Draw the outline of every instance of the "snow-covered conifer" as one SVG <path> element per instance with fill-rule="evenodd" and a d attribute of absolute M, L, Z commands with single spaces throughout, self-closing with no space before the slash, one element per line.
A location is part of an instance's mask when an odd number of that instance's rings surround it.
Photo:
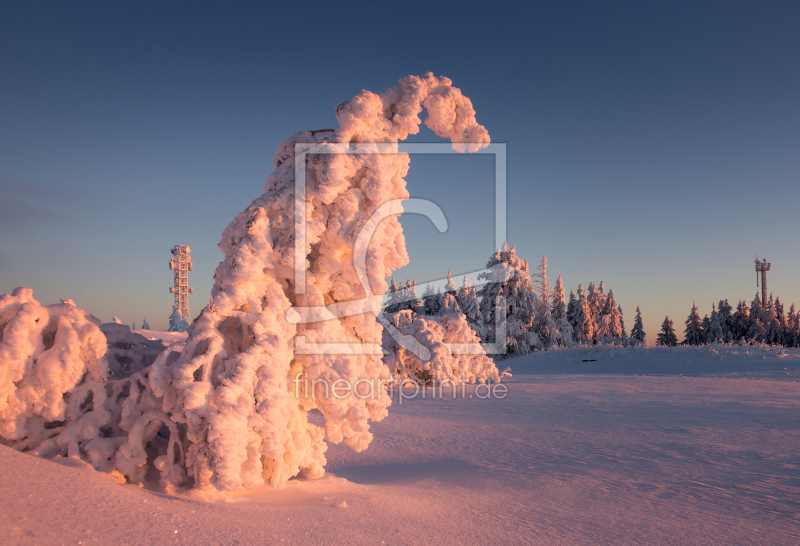
<path fill-rule="evenodd" d="M 552 288 L 548 281 L 547 272 L 547 265 L 548 265 L 546 257 L 543 255 L 539 265 L 537 268 L 538 273 L 533 276 L 538 280 L 536 288 L 537 295 L 541 304 L 549 304 L 552 298 Z"/>
<path fill-rule="evenodd" d="M 135 321 L 134 321 L 131 326 L 131 330 L 136 330 Z"/>
<path fill-rule="evenodd" d="M 673 346 L 677 345 L 677 338 L 674 331 L 674 324 L 672 320 L 671 321 L 667 315 L 662 325 L 661 332 L 658 334 L 657 345 L 666 346 Z"/>
<path fill-rule="evenodd" d="M 150 326 L 149 325 L 145 319 L 143 319 L 141 329 L 144 330 L 150 330 Z"/>
<path fill-rule="evenodd" d="M 725 334 L 720 322 L 718 313 L 714 304 L 712 304 L 712 312 L 710 317 L 708 326 L 703 333 L 703 343 L 710 343 L 721 342 L 725 340 Z"/>
<path fill-rule="evenodd" d="M 451 275 L 451 271 L 449 269 L 448 271 L 445 288 L 445 294 L 449 294 L 456 298 L 457 295 L 457 291 L 453 280 Z"/>
<path fill-rule="evenodd" d="M 731 322 L 731 336 L 734 341 L 740 341 L 745 339 L 747 334 L 749 321 L 749 310 L 745 301 L 743 300 L 739 300 L 736 313 L 733 316 Z"/>
<path fill-rule="evenodd" d="M 703 341 L 703 329 L 697 306 L 693 302 L 693 306 L 689 316 L 685 322 L 686 326 L 685 333 L 685 343 L 688 345 L 700 345 Z"/>
<path fill-rule="evenodd" d="M 557 333 L 557 342 L 560 346 L 564 346 L 568 347 L 574 344 L 572 327 L 567 317 L 567 307 L 565 299 L 562 276 L 559 276 L 552 296 L 551 313 Z"/>
<path fill-rule="evenodd" d="M 463 314 L 459 306 L 455 297 L 451 293 L 447 292 L 444 296 L 443 304 L 441 309 L 439 313 L 440 315 L 456 313 L 456 314 L 460 313 Z"/>
<path fill-rule="evenodd" d="M 759 342 L 764 342 L 766 334 L 766 331 L 764 323 L 764 310 L 758 293 L 756 293 L 755 299 L 751 302 L 750 313 L 747 325 L 746 336 L 745 336 L 748 341 Z"/>
<path fill-rule="evenodd" d="M 479 336 L 482 334 L 483 324 L 483 318 L 474 285 L 470 284 L 465 275 L 462 287 L 459 291 L 457 301 L 461 310 L 469 324 L 475 329 Z"/>
<path fill-rule="evenodd" d="M 595 335 L 595 326 L 591 318 L 591 309 L 586 295 L 582 288 L 582 285 L 579 285 L 578 292 L 578 300 L 577 300 L 573 326 L 573 335 L 576 342 L 583 343 L 592 342 Z"/>
<path fill-rule="evenodd" d="M 586 297 L 589 308 L 589 317 L 592 323 L 592 330 L 596 333 L 602 310 L 600 294 L 598 292 L 594 282 L 590 282 L 587 292 Z"/>
<path fill-rule="evenodd" d="M 723 341 L 729 342 L 733 340 L 733 311 L 731 306 L 727 299 L 723 300 L 721 299 L 717 308 L 719 322 L 724 334 Z"/>
<path fill-rule="evenodd" d="M 574 291 L 571 290 L 569 300 L 567 305 L 566 314 L 567 319 L 574 330 L 575 319 L 575 315 L 577 308 L 577 300 L 575 296 Z"/>
<path fill-rule="evenodd" d="M 775 311 L 778 321 L 780 325 L 781 335 L 782 339 L 780 343 L 785 345 L 785 340 L 789 337 L 790 331 L 790 326 L 787 319 L 785 312 L 784 306 L 780 300 L 780 296 L 775 299 Z"/>
<path fill-rule="evenodd" d="M 796 347 L 800 346 L 800 315 L 796 312 L 794 303 L 792 304 L 788 318 L 789 326 L 789 334 L 786 341 L 787 347 Z"/>
<path fill-rule="evenodd" d="M 635 321 L 630 335 L 631 341 L 638 344 L 642 344 L 646 343 L 646 334 L 643 328 L 643 320 L 641 314 L 640 308 L 637 306 Z"/>
<path fill-rule="evenodd" d="M 173 306 L 173 310 L 169 318 L 169 326 L 168 331 L 173 332 L 182 332 L 186 331 L 189 325 L 187 321 L 182 317 L 175 306 Z"/>
<path fill-rule="evenodd" d="M 539 346 L 538 338 L 532 330 L 538 305 L 538 301 L 531 283 L 527 263 L 518 257 L 514 247 L 509 247 L 506 241 L 503 247 L 497 251 L 487 263 L 486 267 L 489 272 L 480 274 L 478 278 L 489 281 L 481 289 L 479 293 L 481 297 L 480 305 L 484 320 L 487 341 L 493 341 L 498 316 L 496 307 L 499 296 L 503 296 L 505 302 L 507 345 L 510 354 L 523 354 L 531 351 Z"/>
<path fill-rule="evenodd" d="M 442 303 L 441 294 L 434 292 L 432 285 L 428 284 L 422 298 L 422 314 L 430 316 L 438 315 L 441 309 Z"/>
<path fill-rule="evenodd" d="M 777 314 L 777 306 L 771 294 L 764 311 L 764 328 L 765 332 L 764 341 L 769 344 L 774 345 L 783 345 L 783 330 Z"/>
<path fill-rule="evenodd" d="M 625 327 L 621 305 L 619 305 L 618 308 L 620 319 L 620 323 L 622 334 L 622 342 L 623 346 L 627 346 L 629 341 L 627 332 Z"/>
<path fill-rule="evenodd" d="M 612 291 L 609 291 L 608 295 L 604 298 L 604 307 L 601 313 L 597 331 L 595 337 L 600 342 L 617 343 L 621 343 L 622 337 L 622 327 L 620 321 L 620 312 Z"/>
<path fill-rule="evenodd" d="M 113 317 L 112 318 L 112 322 L 116 324 L 122 324 L 121 320 L 117 317 L 115 316 Z"/>
<path fill-rule="evenodd" d="M 384 312 L 389 313 L 396 313 L 400 308 L 400 304 L 402 299 L 403 293 L 402 289 L 396 284 L 394 277 L 392 277 L 389 287 L 389 292 L 387 301 L 384 307 Z"/>

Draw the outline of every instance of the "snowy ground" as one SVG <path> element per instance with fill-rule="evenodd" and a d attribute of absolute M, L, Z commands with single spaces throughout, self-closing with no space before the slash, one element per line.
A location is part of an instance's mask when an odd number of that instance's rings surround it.
<path fill-rule="evenodd" d="M 132 331 L 145 337 L 151 340 L 161 340 L 167 345 L 174 342 L 186 340 L 187 336 L 188 336 L 186 332 L 172 332 L 140 329 L 132 330 Z"/>
<path fill-rule="evenodd" d="M 513 370 L 506 399 L 480 400 L 467 388 L 465 399 L 413 399 L 391 405 L 389 418 L 372 426 L 376 439 L 367 451 L 359 455 L 340 445 L 328 449 L 328 474 L 318 481 L 294 481 L 282 491 L 252 490 L 217 504 L 167 496 L 130 485 L 121 485 L 78 461 L 62 459 L 60 465 L 0 447 L 0 544 L 293 544 L 458 544 L 481 543 L 538 544 L 798 544 L 800 536 L 800 353 L 759 349 L 680 349 L 555 351 L 497 363 Z"/>

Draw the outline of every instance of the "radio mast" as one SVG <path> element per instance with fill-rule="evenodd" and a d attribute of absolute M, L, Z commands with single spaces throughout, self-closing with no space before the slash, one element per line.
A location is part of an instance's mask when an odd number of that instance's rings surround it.
<path fill-rule="evenodd" d="M 759 283 L 758 280 L 758 274 L 760 271 L 761 275 L 762 301 L 762 305 L 766 305 L 767 297 L 767 273 L 771 267 L 771 263 L 767 263 L 765 258 L 762 263 L 758 261 L 758 254 L 755 261 L 755 267 L 757 278 L 757 287 Z"/>
<path fill-rule="evenodd" d="M 192 271 L 192 263 L 189 254 L 191 250 L 189 246 L 185 245 L 175 245 L 171 251 L 173 256 L 169 263 L 169 268 L 174 271 L 174 286 L 170 288 L 170 292 L 174 294 L 175 303 L 174 304 L 180 315 L 189 323 L 191 322 L 189 311 L 189 302 L 188 298 L 189 294 L 193 293 L 193 288 L 188 287 L 188 271 Z"/>

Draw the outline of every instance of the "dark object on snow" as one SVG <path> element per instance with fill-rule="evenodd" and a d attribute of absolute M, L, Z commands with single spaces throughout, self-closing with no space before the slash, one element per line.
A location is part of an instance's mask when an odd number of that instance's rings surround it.
<path fill-rule="evenodd" d="M 594 362 L 597 360 L 593 359 L 586 359 L 582 360 L 582 362 Z"/>

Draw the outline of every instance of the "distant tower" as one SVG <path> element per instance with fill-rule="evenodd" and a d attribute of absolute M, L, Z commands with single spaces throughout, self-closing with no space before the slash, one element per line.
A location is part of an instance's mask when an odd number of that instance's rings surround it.
<path fill-rule="evenodd" d="M 757 276 L 757 287 L 758 285 L 758 273 L 761 272 L 762 303 L 762 305 L 765 305 L 767 300 L 767 273 L 771 267 L 771 263 L 767 263 L 765 258 L 762 263 L 758 261 L 758 255 L 755 261 L 755 268 Z"/>
<path fill-rule="evenodd" d="M 185 245 L 175 245 L 171 251 L 173 256 L 169 264 L 169 268 L 174 271 L 174 286 L 170 288 L 170 292 L 175 294 L 175 300 L 174 304 L 179 313 L 187 322 L 191 322 L 189 311 L 189 306 L 188 295 L 193 293 L 193 289 L 188 286 L 188 271 L 192 271 L 192 263 L 189 254 L 191 250 L 189 246 Z"/>

